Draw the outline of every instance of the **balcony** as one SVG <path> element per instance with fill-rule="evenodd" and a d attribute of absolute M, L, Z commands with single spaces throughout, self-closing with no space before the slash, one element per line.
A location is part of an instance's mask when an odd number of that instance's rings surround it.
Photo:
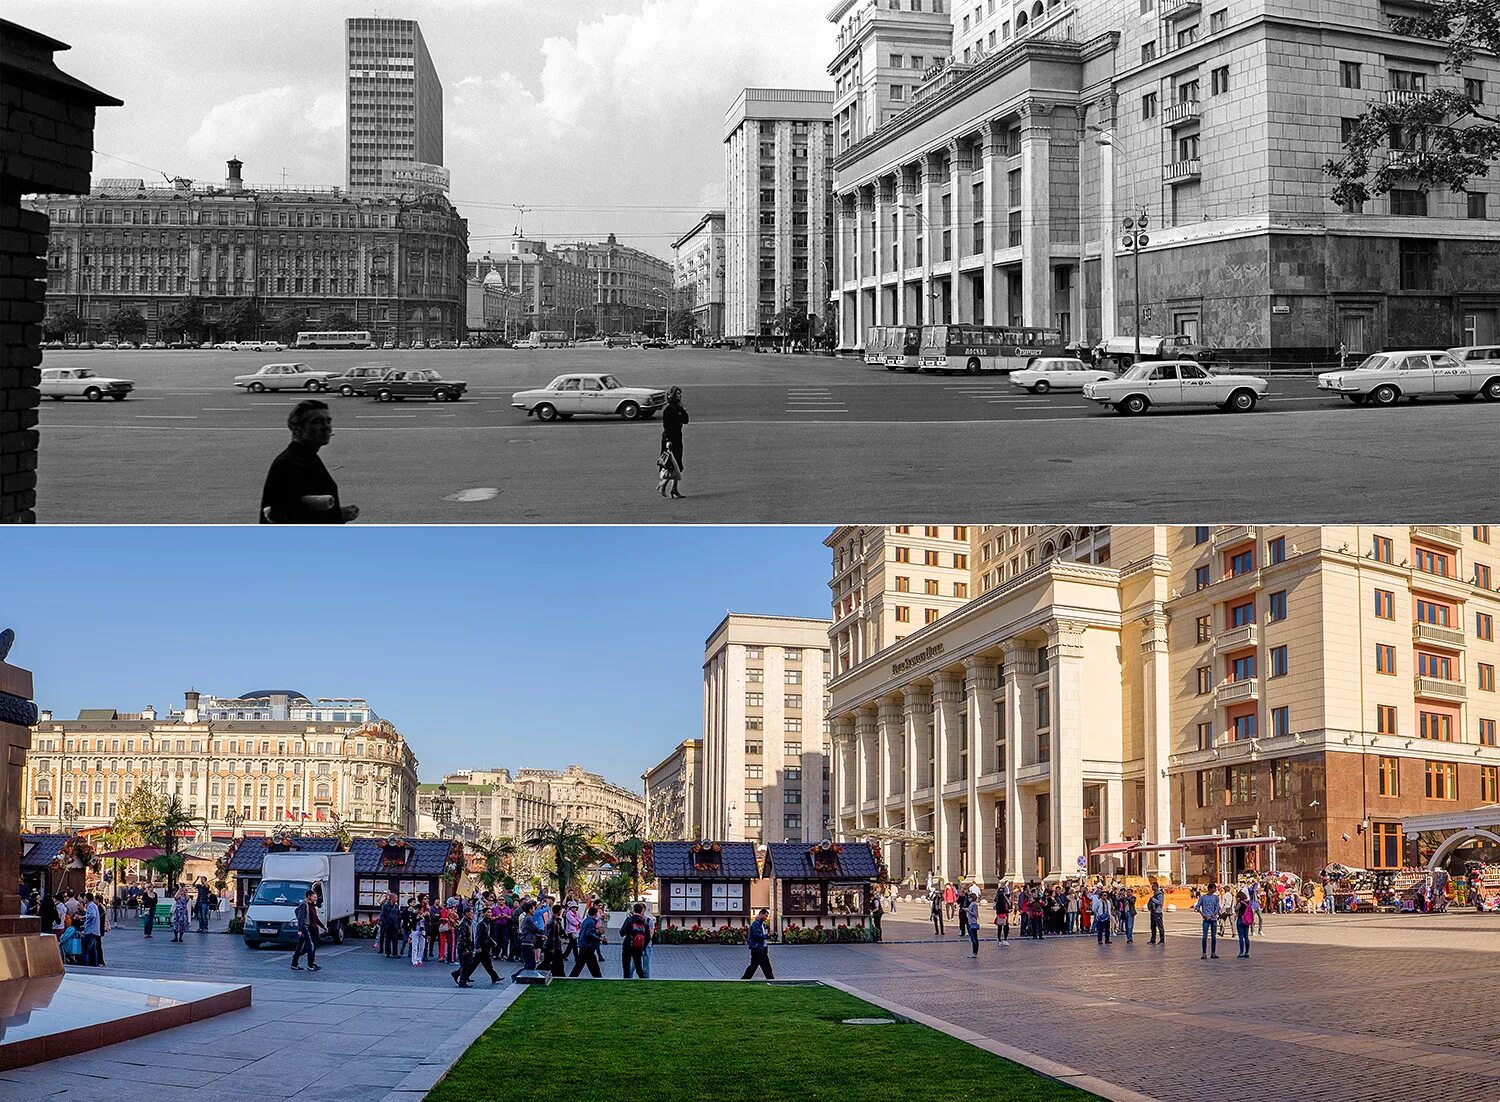
<path fill-rule="evenodd" d="M 1212 530 L 1211 545 L 1216 552 L 1228 547 L 1251 541 L 1255 538 L 1256 533 L 1254 527 L 1247 525 L 1218 526 Z"/>
<path fill-rule="evenodd" d="M 1450 628 L 1418 621 L 1413 625 L 1413 638 L 1415 643 L 1425 643 L 1447 648 L 1460 649 L 1466 647 L 1466 638 L 1464 632 Z"/>
<path fill-rule="evenodd" d="M 1164 181 L 1170 184 L 1182 183 L 1201 179 L 1201 163 L 1199 157 L 1168 163 L 1164 169 Z"/>
<path fill-rule="evenodd" d="M 1439 525 L 1432 525 L 1422 526 L 1413 526 L 1412 534 L 1415 538 L 1445 544 L 1454 548 L 1461 548 L 1463 540 L 1463 533 L 1462 526 L 1451 525 L 1447 526 Z"/>
<path fill-rule="evenodd" d="M 1387 104 L 1398 105 L 1405 105 L 1415 102 L 1426 94 L 1425 90 L 1395 89 L 1388 89 L 1385 96 Z"/>
<path fill-rule="evenodd" d="M 1192 122 L 1198 122 L 1200 115 L 1200 103 L 1196 100 L 1174 102 L 1162 111 L 1161 116 L 1163 127 L 1169 129 Z"/>
<path fill-rule="evenodd" d="M 1387 166 L 1393 171 L 1404 172 L 1411 171 L 1417 168 L 1425 154 L 1419 150 L 1392 150 L 1387 153 L 1386 160 Z"/>
<path fill-rule="evenodd" d="M 1462 683 L 1418 676 L 1415 680 L 1415 696 L 1431 699 L 1461 703 L 1467 700 L 1465 685 Z"/>
<path fill-rule="evenodd" d="M 1258 625 L 1254 623 L 1249 623 L 1225 632 L 1216 637 L 1214 641 L 1215 654 L 1220 654 L 1250 647 L 1258 647 Z"/>
<path fill-rule="evenodd" d="M 1201 11 L 1201 0 L 1166 0 L 1161 6 L 1161 15 L 1163 19 L 1173 20 Z"/>
<path fill-rule="evenodd" d="M 1246 680 L 1221 683 L 1215 690 L 1215 706 L 1220 707 L 1258 701 L 1260 696 L 1258 680 L 1252 678 Z"/>

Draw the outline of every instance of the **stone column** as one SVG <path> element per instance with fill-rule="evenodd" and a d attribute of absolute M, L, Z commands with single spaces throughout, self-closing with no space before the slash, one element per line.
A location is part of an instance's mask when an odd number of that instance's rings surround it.
<path fill-rule="evenodd" d="M 883 326 L 891 323 L 887 312 L 882 284 L 882 276 L 886 266 L 886 218 L 891 202 L 887 195 L 886 181 L 884 177 L 876 179 L 872 187 L 873 217 L 873 256 L 871 267 L 875 282 L 874 305 L 872 325 Z"/>
<path fill-rule="evenodd" d="M 1008 182 L 1006 176 L 1007 139 L 1004 125 L 998 120 L 992 120 L 985 124 L 982 140 L 982 151 L 985 182 L 985 295 L 983 325 L 991 326 L 1001 324 L 998 301 L 1000 285 L 992 258 L 995 251 L 1006 246 L 1008 238 Z"/>
<path fill-rule="evenodd" d="M 841 305 L 840 338 L 842 346 L 859 350 L 863 350 L 865 335 L 858 323 L 858 309 L 857 270 L 855 265 L 854 230 L 853 222 L 857 214 L 857 205 L 853 192 L 839 196 L 836 225 L 840 301 Z M 852 302 L 846 286 L 852 283 L 856 288 Z"/>
<path fill-rule="evenodd" d="M 942 176 L 941 153 L 929 152 L 923 156 L 920 165 L 920 184 L 923 196 L 922 296 L 921 324 L 937 324 L 936 303 L 933 297 L 933 280 L 932 271 L 934 258 L 941 255 L 941 241 L 942 223 L 938 215 L 941 205 L 940 193 Z"/>
<path fill-rule="evenodd" d="M 898 171 L 897 178 L 898 193 L 896 231 L 897 253 L 897 305 L 895 325 L 917 325 L 917 320 L 908 307 L 905 274 L 907 268 L 914 265 L 914 243 L 913 228 L 915 224 L 914 207 L 916 201 L 917 185 L 913 172 L 904 164 Z"/>
<path fill-rule="evenodd" d="M 1141 631 L 1143 724 L 1143 762 L 1145 799 L 1143 837 L 1156 845 L 1170 842 L 1171 822 L 1170 784 L 1164 774 L 1170 755 L 1170 686 L 1167 630 L 1169 617 L 1157 608 L 1141 618 Z M 1164 851 L 1147 856 L 1146 866 L 1154 866 L 1159 875 L 1168 876 L 1170 872 L 1170 855 Z"/>
<path fill-rule="evenodd" d="M 938 874 L 947 879 L 957 879 L 960 869 L 958 822 L 958 805 L 944 798 L 944 787 L 953 780 L 952 773 L 958 760 L 959 728 L 959 710 L 963 700 L 963 686 L 956 677 L 945 673 L 934 679 L 932 692 L 935 757 L 934 800 L 935 850 Z"/>
<path fill-rule="evenodd" d="M 830 792 L 834 805 L 832 817 L 835 831 L 842 834 L 844 813 L 849 787 L 849 768 L 848 747 L 854 735 L 854 716 L 844 715 L 832 719 L 830 734 L 830 763 L 831 767 Z"/>
<path fill-rule="evenodd" d="M 869 822 L 865 804 L 876 798 L 878 786 L 878 766 L 876 741 L 877 733 L 876 714 L 874 710 L 866 708 L 855 713 L 855 754 L 858 776 L 856 803 L 857 821 L 862 828 L 873 824 Z"/>
<path fill-rule="evenodd" d="M 1076 871 L 1076 858 L 1083 854 L 1082 818 L 1083 813 L 1082 770 L 1084 624 L 1060 620 L 1055 624 L 1049 641 L 1050 673 L 1054 717 L 1052 757 L 1052 868 L 1047 870 L 1049 876 Z"/>
<path fill-rule="evenodd" d="M 1050 105 L 1036 101 L 1027 101 L 1022 107 L 1022 241 L 1023 245 L 1022 286 L 1023 324 L 1030 326 L 1045 326 L 1051 323 L 1050 205 L 1051 201 L 1050 144 Z"/>
<path fill-rule="evenodd" d="M 1117 239 L 1122 232 L 1117 214 L 1115 169 L 1116 149 L 1112 142 L 1119 140 L 1116 126 L 1118 97 L 1110 92 L 1097 100 L 1100 127 L 1107 132 L 1112 141 L 1098 143 L 1100 162 L 1099 193 L 1097 197 L 1097 225 L 1100 236 L 1100 302 L 1101 336 L 1106 339 L 1117 334 L 1117 306 L 1115 250 Z"/>
<path fill-rule="evenodd" d="M 1005 771 L 1005 786 L 1007 810 L 1006 831 L 1006 879 L 1013 881 L 1029 879 L 1034 868 L 1036 826 L 1033 803 L 1022 796 L 1017 781 L 1017 771 L 1024 763 L 1022 750 L 1030 745 L 1026 733 L 1026 695 L 1037 668 L 1035 648 L 1013 640 L 1004 644 L 1004 682 L 1007 735 Z M 1022 807 L 1023 800 L 1031 806 Z"/>
<path fill-rule="evenodd" d="M 953 319 L 957 322 L 970 323 L 975 322 L 971 292 L 965 287 L 960 268 L 961 258 L 969 252 L 966 230 L 973 219 L 965 216 L 972 206 L 972 177 L 973 163 L 971 146 L 966 140 L 955 140 L 947 145 L 950 165 L 950 225 L 952 248 L 952 259 L 950 285 L 953 304 Z"/>
<path fill-rule="evenodd" d="M 899 698 L 888 696 L 880 699 L 877 712 L 879 773 L 878 796 L 879 802 L 878 825 L 885 827 L 890 825 L 887 803 L 889 797 L 897 792 L 896 784 L 901 774 L 900 765 L 904 742 L 901 704 Z"/>
<path fill-rule="evenodd" d="M 904 755 L 906 766 L 906 783 L 904 787 L 904 816 L 907 830 L 915 830 L 916 822 L 913 794 L 921 786 L 925 755 L 922 750 L 926 731 L 931 721 L 931 706 L 930 693 L 927 686 L 913 684 L 903 687 Z M 907 849 L 905 856 L 909 869 L 921 864 L 921 846 L 914 846 Z"/>
<path fill-rule="evenodd" d="M 995 738 L 994 694 L 997 684 L 994 659 L 976 657 L 965 659 L 965 690 L 967 701 L 970 770 L 968 779 L 969 865 L 976 880 L 982 884 L 992 881 L 995 867 L 993 809 L 987 814 L 982 811 L 978 787 L 978 781 L 983 769 L 986 750 Z"/>
<path fill-rule="evenodd" d="M 856 252 L 855 268 L 857 281 L 856 316 L 862 348 L 866 330 L 873 322 L 873 312 L 868 305 L 864 285 L 866 277 L 871 274 L 871 230 L 870 225 L 874 211 L 873 195 L 869 187 L 862 185 L 857 189 Z"/>

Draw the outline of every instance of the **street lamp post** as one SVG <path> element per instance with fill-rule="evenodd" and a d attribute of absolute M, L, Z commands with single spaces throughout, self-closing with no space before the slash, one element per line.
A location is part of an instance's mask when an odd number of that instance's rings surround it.
<path fill-rule="evenodd" d="M 441 837 L 447 837 L 449 828 L 453 822 L 456 801 L 448 795 L 447 784 L 443 783 L 438 786 L 438 793 L 432 800 L 432 812 L 434 820 L 439 824 Z"/>
<path fill-rule="evenodd" d="M 581 307 L 574 310 L 574 325 L 573 338 L 576 344 L 578 337 L 579 316 L 590 311 L 591 307 Z"/>
<path fill-rule="evenodd" d="M 670 293 L 660 288 L 651 288 L 652 293 L 660 294 L 664 297 L 665 317 L 663 338 L 670 340 Z"/>
<path fill-rule="evenodd" d="M 1141 360 L 1141 287 L 1139 261 L 1139 249 L 1149 243 L 1149 237 L 1145 231 L 1148 225 L 1148 216 L 1143 209 L 1137 216 L 1126 216 L 1123 220 L 1123 226 L 1126 232 L 1122 243 L 1131 250 L 1133 258 L 1133 289 L 1135 345 L 1135 363 Z"/>

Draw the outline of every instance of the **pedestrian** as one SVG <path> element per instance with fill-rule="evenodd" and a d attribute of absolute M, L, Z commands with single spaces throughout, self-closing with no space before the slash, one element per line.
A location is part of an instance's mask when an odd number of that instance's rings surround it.
<path fill-rule="evenodd" d="M 682 389 L 673 385 L 668 392 L 668 402 L 662 413 L 663 427 L 659 465 L 659 492 L 666 498 L 670 485 L 670 497 L 679 499 L 685 497 L 680 492 L 680 483 L 684 467 L 683 426 L 689 423 L 689 415 L 682 402 Z"/>
<path fill-rule="evenodd" d="M 957 915 L 959 926 L 959 938 L 965 938 L 969 937 L 968 906 L 968 900 L 966 895 L 959 895 L 957 899 Z"/>
<path fill-rule="evenodd" d="M 1122 888 L 1118 894 L 1121 928 L 1125 935 L 1127 944 L 1133 944 L 1133 928 L 1138 905 L 1134 890 L 1129 888 Z"/>
<path fill-rule="evenodd" d="M 99 967 L 104 965 L 101 945 L 103 908 L 99 906 L 93 893 L 85 895 L 84 922 L 82 933 L 84 963 L 90 966 Z"/>
<path fill-rule="evenodd" d="M 977 957 L 979 950 L 979 901 L 977 891 L 968 897 L 965 908 L 966 924 L 971 944 L 971 956 Z"/>
<path fill-rule="evenodd" d="M 522 966 L 513 977 L 523 971 L 536 971 L 536 954 L 537 932 L 533 919 L 535 904 L 527 899 L 516 916 L 517 936 Z"/>
<path fill-rule="evenodd" d="M 601 978 L 598 953 L 600 943 L 598 909 L 595 905 L 590 905 L 586 915 L 580 926 L 578 938 L 578 947 L 570 977 L 576 979 L 585 968 L 593 978 Z"/>
<path fill-rule="evenodd" d="M 1036 891 L 1032 893 L 1028 906 L 1029 910 L 1029 927 L 1032 932 L 1032 937 L 1038 941 L 1044 938 L 1044 906 L 1040 891 Z"/>
<path fill-rule="evenodd" d="M 321 924 L 316 908 L 317 894 L 315 890 L 310 889 L 306 893 L 302 902 L 297 905 L 294 912 L 297 926 L 297 940 L 290 966 L 292 970 L 302 970 L 299 962 L 304 951 L 308 959 L 308 971 L 319 971 L 320 969 L 315 960 L 317 939 Z"/>
<path fill-rule="evenodd" d="M 393 959 L 398 955 L 401 939 L 401 913 L 395 892 L 387 892 L 379 913 L 379 949 L 387 959 Z"/>
<path fill-rule="evenodd" d="M 942 897 L 943 901 L 945 918 L 951 919 L 955 917 L 957 894 L 953 882 L 949 882 L 944 885 Z"/>
<path fill-rule="evenodd" d="M 578 949 L 582 918 L 578 900 L 570 899 L 566 907 L 563 918 L 564 922 L 563 931 L 565 938 L 565 942 L 563 954 L 564 962 L 571 955 L 576 961 Z"/>
<path fill-rule="evenodd" d="M 433 959 L 440 947 L 440 941 L 442 918 L 442 907 L 437 899 L 427 900 L 424 895 L 424 930 L 425 936 L 423 961 Z"/>
<path fill-rule="evenodd" d="M 750 962 L 742 976 L 742 980 L 750 980 L 758 967 L 768 981 L 774 979 L 768 948 L 769 938 L 768 919 L 769 913 L 767 909 L 761 908 L 752 922 L 747 933 L 747 944 L 750 954 Z"/>
<path fill-rule="evenodd" d="M 450 973 L 458 987 L 472 987 L 471 974 L 476 965 L 474 940 L 472 928 L 468 921 L 460 919 L 452 932 L 455 952 L 459 966 Z"/>
<path fill-rule="evenodd" d="M 654 944 L 654 937 L 657 925 L 655 918 L 647 906 L 642 914 L 647 924 L 647 941 L 643 957 L 640 963 L 642 974 L 645 978 L 650 978 L 651 970 L 652 949 Z"/>
<path fill-rule="evenodd" d="M 153 889 L 148 885 L 141 896 L 141 906 L 144 914 L 143 929 L 145 938 L 152 938 L 155 919 L 155 911 L 158 900 L 157 896 Z"/>
<path fill-rule="evenodd" d="M 185 886 L 179 886 L 174 897 L 171 921 L 171 926 L 173 933 L 172 942 L 180 942 L 184 940 L 184 936 L 189 924 L 189 904 L 187 892 Z"/>
<path fill-rule="evenodd" d="M 1101 889 L 1096 889 L 1091 909 L 1093 917 L 1093 924 L 1096 935 L 1096 943 L 1102 945 L 1111 944 L 1111 914 L 1113 903 L 1108 894 Z"/>
<path fill-rule="evenodd" d="M 931 917 L 936 935 L 944 935 L 943 897 L 938 891 L 934 890 L 930 894 L 930 901 Z"/>
<path fill-rule="evenodd" d="M 1193 904 L 1193 909 L 1199 912 L 1202 919 L 1202 950 L 1200 959 L 1210 959 L 1210 944 L 1212 948 L 1211 959 L 1217 959 L 1218 922 L 1220 915 L 1220 899 L 1215 886 L 1212 882 Z"/>
<path fill-rule="evenodd" d="M 61 914 L 56 897 L 49 893 L 41 896 L 38 905 L 37 913 L 40 919 L 44 930 L 55 933 L 60 934 L 61 928 L 59 919 Z"/>
<path fill-rule="evenodd" d="M 1255 918 L 1255 927 L 1254 932 L 1258 935 L 1263 935 L 1264 914 L 1263 901 L 1263 893 L 1259 882 L 1253 881 L 1249 884 L 1248 893 L 1249 899 Z"/>
<path fill-rule="evenodd" d="M 995 923 L 997 927 L 997 941 L 1002 946 L 1009 946 L 1011 899 L 1009 885 L 1002 885 L 997 895 L 995 905 Z"/>
<path fill-rule="evenodd" d="M 205 877 L 199 877 L 194 892 L 195 896 L 194 903 L 199 932 L 207 932 L 209 928 L 209 919 L 211 891 Z"/>
<path fill-rule="evenodd" d="M 882 916 L 884 908 L 884 900 L 882 892 L 876 891 L 872 893 L 871 900 L 870 912 L 875 931 L 877 940 L 882 940 Z"/>
<path fill-rule="evenodd" d="M 422 903 L 422 897 L 419 896 L 417 904 L 413 909 L 413 921 L 410 938 L 410 954 L 412 966 L 422 966 L 426 958 L 428 948 L 427 941 L 427 916 L 426 909 Z"/>
<path fill-rule="evenodd" d="M 561 909 L 554 909 L 547 912 L 545 928 L 543 932 L 543 961 L 541 966 L 543 971 L 550 971 L 554 977 L 560 978 L 565 975 L 564 958 L 564 948 L 566 940 L 563 932 L 565 920 Z"/>
<path fill-rule="evenodd" d="M 1066 904 L 1065 929 L 1067 934 L 1074 934 L 1078 929 L 1080 902 L 1080 890 L 1067 890 L 1066 895 Z"/>
<path fill-rule="evenodd" d="M 1250 957 L 1250 937 L 1255 919 L 1255 912 L 1248 893 L 1242 890 L 1237 893 L 1234 915 L 1239 945 L 1238 957 L 1243 959 Z"/>
<path fill-rule="evenodd" d="M 629 980 L 634 972 L 644 979 L 648 978 L 644 965 L 645 953 L 650 940 L 650 925 L 644 915 L 645 903 L 636 902 L 620 927 L 621 941 L 621 954 L 623 978 Z"/>
<path fill-rule="evenodd" d="M 292 434 L 292 442 L 273 460 L 264 484 L 259 516 L 260 523 L 283 524 L 338 524 L 353 521 L 359 514 L 359 507 L 341 505 L 337 486 L 317 452 L 330 442 L 333 434 L 331 410 L 325 402 L 309 398 L 298 403 L 288 416 L 287 424 Z"/>
<path fill-rule="evenodd" d="M 1164 892 L 1159 882 L 1153 881 L 1153 891 L 1147 905 L 1150 923 L 1150 944 L 1164 944 L 1165 940 L 1164 921 Z"/>

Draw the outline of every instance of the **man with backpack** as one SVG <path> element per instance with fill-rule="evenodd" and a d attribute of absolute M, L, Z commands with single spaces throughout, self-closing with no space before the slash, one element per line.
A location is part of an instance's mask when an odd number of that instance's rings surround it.
<path fill-rule="evenodd" d="M 767 980 L 774 979 L 768 952 L 769 931 L 768 926 L 768 910 L 763 908 L 757 914 L 747 933 L 747 946 L 750 952 L 750 962 L 742 977 L 743 981 L 751 979 L 757 968 L 762 970 Z"/>
<path fill-rule="evenodd" d="M 644 956 L 650 940 L 650 927 L 644 915 L 645 907 L 644 903 L 637 902 L 634 906 L 620 928 L 622 939 L 621 955 L 623 968 L 623 979 L 630 980 L 633 970 L 643 979 L 648 978 L 644 964 Z"/>

